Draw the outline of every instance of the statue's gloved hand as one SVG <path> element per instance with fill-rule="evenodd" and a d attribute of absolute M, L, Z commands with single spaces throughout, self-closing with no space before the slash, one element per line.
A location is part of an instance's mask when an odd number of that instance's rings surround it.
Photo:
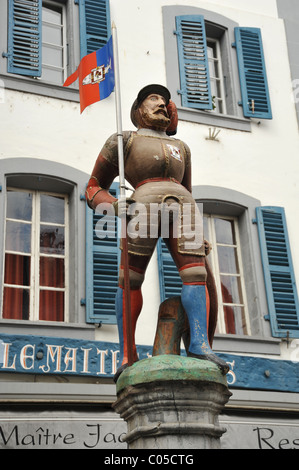
<path fill-rule="evenodd" d="M 205 255 L 208 256 L 212 249 L 212 245 L 206 240 L 204 240 Z"/>
<path fill-rule="evenodd" d="M 130 217 L 130 215 L 128 215 L 128 209 L 130 205 L 136 202 L 134 199 L 130 198 L 126 198 L 122 200 L 120 199 L 116 200 L 112 205 L 114 209 L 115 213 L 115 216 L 121 217 L 120 218 L 125 216 Z"/>

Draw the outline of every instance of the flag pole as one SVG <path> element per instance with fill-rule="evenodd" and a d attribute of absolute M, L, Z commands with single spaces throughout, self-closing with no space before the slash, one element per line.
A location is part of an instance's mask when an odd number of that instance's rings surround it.
<path fill-rule="evenodd" d="M 115 24 L 113 21 L 112 26 L 113 49 L 114 61 L 115 87 L 116 111 L 118 147 L 118 160 L 120 187 L 119 210 L 121 213 L 121 233 L 124 270 L 124 287 L 125 309 L 122 311 L 125 316 L 126 334 L 127 344 L 128 364 L 130 367 L 133 363 L 133 347 L 132 332 L 131 313 L 130 290 L 129 270 L 128 249 L 126 219 L 126 193 L 124 165 L 123 139 L 122 126 L 121 97 L 120 88 L 119 65 L 118 50 L 117 29 Z"/>

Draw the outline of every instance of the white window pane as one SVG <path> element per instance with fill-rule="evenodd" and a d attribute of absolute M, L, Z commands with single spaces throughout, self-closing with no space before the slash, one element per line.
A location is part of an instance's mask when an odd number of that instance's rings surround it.
<path fill-rule="evenodd" d="M 43 7 L 42 12 L 43 17 L 43 21 L 44 21 L 58 25 L 62 24 L 61 23 L 61 10 L 60 12 L 58 8 L 56 11 L 55 7 L 51 8 L 45 7 Z"/>
<path fill-rule="evenodd" d="M 40 228 L 40 249 L 41 253 L 46 254 L 55 254 L 64 255 L 64 245 L 65 237 L 64 228 L 55 226 L 41 225 Z"/>
<path fill-rule="evenodd" d="M 46 45 L 45 44 L 42 48 L 43 63 L 47 65 L 51 65 L 53 66 L 62 68 L 63 66 L 63 53 L 62 49 L 57 48 Z"/>
<path fill-rule="evenodd" d="M 247 334 L 245 311 L 243 307 L 224 306 L 224 317 L 226 329 L 226 333 L 230 334 L 245 335 Z"/>
<path fill-rule="evenodd" d="M 64 198 L 48 195 L 41 195 L 40 199 L 41 203 L 41 207 L 40 212 L 41 222 L 49 222 L 53 223 L 64 224 L 65 218 L 64 210 L 65 202 Z"/>
<path fill-rule="evenodd" d="M 237 259 L 237 253 L 236 248 L 232 247 L 224 246 L 218 246 L 218 252 L 219 268 L 221 273 L 238 274 L 239 272 L 238 264 Z"/>
<path fill-rule="evenodd" d="M 42 29 L 42 37 L 43 43 L 46 43 L 53 44 L 61 46 L 62 44 L 62 34 L 61 27 L 54 26 L 46 24 L 43 24 Z"/>
<path fill-rule="evenodd" d="M 216 46 L 216 42 L 209 42 L 207 43 L 208 57 L 210 59 L 212 59 L 217 57 Z"/>
<path fill-rule="evenodd" d="M 64 81 L 64 72 L 61 70 L 57 70 L 45 67 L 44 65 L 43 67 L 42 76 L 45 81 L 50 82 L 56 84 L 62 84 Z"/>
<path fill-rule="evenodd" d="M 210 80 L 211 90 L 212 97 L 213 96 L 216 98 L 218 96 L 217 91 L 217 87 L 216 80 L 212 78 Z M 215 103 L 216 105 L 216 102 Z"/>
<path fill-rule="evenodd" d="M 21 222 L 7 221 L 6 224 L 6 243 L 5 248 L 7 251 L 11 251 L 25 253 L 31 253 L 31 224 L 26 224 Z"/>
<path fill-rule="evenodd" d="M 225 244 L 230 245 L 234 245 L 235 243 L 234 226 L 234 221 L 232 220 L 228 220 L 219 218 L 215 218 L 215 222 L 216 238 L 217 243 Z"/>
<path fill-rule="evenodd" d="M 224 113 L 225 111 L 224 95 L 223 78 L 221 60 L 221 49 L 219 41 L 215 39 L 211 38 L 207 40 L 208 58 L 210 77 L 211 92 L 213 99 L 214 111 L 220 113 Z"/>
<path fill-rule="evenodd" d="M 220 275 L 221 281 L 222 298 L 224 303 L 242 304 L 243 302 L 241 288 L 240 278 L 235 276 L 226 276 L 222 275 L 221 277 Z"/>
<path fill-rule="evenodd" d="M 32 217 L 32 194 L 23 192 L 12 191 L 8 191 L 7 194 L 7 215 L 6 213 L 7 218 L 30 221 Z"/>
<path fill-rule="evenodd" d="M 65 72 L 64 68 L 65 66 L 65 30 L 66 26 L 64 20 L 64 7 L 56 1 L 56 5 L 44 5 L 42 15 L 42 79 L 50 83 L 61 85 L 64 83 L 65 77 Z"/>

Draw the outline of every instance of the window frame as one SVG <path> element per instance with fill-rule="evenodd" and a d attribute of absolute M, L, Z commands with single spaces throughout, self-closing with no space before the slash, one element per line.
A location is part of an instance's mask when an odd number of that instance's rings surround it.
<path fill-rule="evenodd" d="M 19 157 L 1 160 L 0 175 L 0 220 L 4 220 L 5 215 L 6 201 L 5 195 L 7 186 L 20 188 L 37 189 L 50 192 L 65 193 L 69 198 L 69 319 L 68 323 L 63 322 L 33 321 L 0 319 L 1 328 L 5 332 L 19 334 L 20 327 L 25 326 L 29 334 L 35 334 L 47 336 L 58 335 L 70 336 L 74 334 L 83 339 L 93 338 L 92 325 L 86 325 L 85 312 L 85 306 L 82 301 L 85 296 L 85 250 L 81 250 L 85 245 L 85 201 L 84 197 L 86 182 L 89 178 L 88 174 L 64 164 L 41 159 Z M 4 274 L 3 270 L 4 264 L 3 252 L 0 250 L 0 284 L 2 283 Z M 0 246 L 4 246 L 4 234 L 2 229 L 0 233 Z M 0 297 L 0 310 L 2 310 L 2 301 Z M 34 173 L 29 170 L 34 168 Z M 72 333 L 75 328 L 76 332 Z"/>
<path fill-rule="evenodd" d="M 78 84 L 76 83 L 69 87 L 63 87 L 63 84 L 60 85 L 43 80 L 39 77 L 36 78 L 7 72 L 7 56 L 6 52 L 8 49 L 7 36 L 8 38 L 8 2 L 1 2 L 0 7 L 0 39 L 4 53 L 3 55 L 0 55 L 0 79 L 3 80 L 5 88 L 20 91 L 61 99 L 78 102 L 80 101 L 78 90 Z M 67 57 L 66 75 L 72 74 L 79 64 L 80 60 L 79 25 L 79 7 L 71 0 L 55 0 L 65 8 L 67 35 L 67 47 L 65 53 Z"/>
<path fill-rule="evenodd" d="M 2 46 L 3 53 L 0 57 L 0 78 L 4 83 L 5 88 L 20 91 L 71 101 L 80 102 L 78 81 L 67 87 L 63 87 L 63 84 L 60 85 L 43 80 L 39 77 L 35 78 L 33 77 L 7 72 L 8 50 L 8 1 L 0 2 L 0 42 Z M 69 76 L 77 69 L 81 59 L 81 54 L 80 52 L 82 40 L 86 39 L 85 34 L 81 35 L 84 19 L 82 13 L 84 7 L 83 0 L 56 0 L 54 1 L 64 6 L 66 14 L 67 44 L 67 58 L 66 75 Z M 106 20 L 109 24 L 107 29 L 110 33 L 110 11 L 109 0 L 105 0 L 107 9 L 106 14 Z"/>
<path fill-rule="evenodd" d="M 212 76 L 211 69 L 210 70 L 211 89 L 212 95 L 212 100 L 215 107 L 215 112 L 221 114 L 226 115 L 227 113 L 225 90 L 223 71 L 222 64 L 222 60 L 220 48 L 220 44 L 218 39 L 212 38 L 207 37 L 207 46 L 209 49 L 209 43 L 213 43 L 216 51 L 216 57 L 210 59 L 208 55 L 208 61 L 209 65 L 212 59 L 214 63 L 218 63 L 217 68 L 218 66 L 218 75 Z M 217 111 L 217 106 L 213 100 L 212 83 L 213 79 L 217 83 L 219 83 L 220 92 L 220 96 L 215 95 L 215 100 L 223 102 L 221 104 L 223 111 Z M 216 88 L 218 88 L 217 85 L 216 83 Z"/>
<path fill-rule="evenodd" d="M 63 82 L 66 80 L 67 76 L 67 23 L 66 4 L 51 0 L 47 0 L 43 2 L 42 11 L 44 7 L 56 7 L 57 4 L 61 10 L 62 26 L 62 47 L 61 45 L 62 53 L 62 62 L 63 64 L 61 68 L 63 78 Z M 42 59 L 42 75 L 44 68 L 55 68 L 56 66 L 45 64 Z M 57 83 L 48 81 L 49 83 L 53 83 L 59 86 L 63 86 Z M 42 16 L 42 29 L 43 31 L 44 21 Z M 43 36 L 42 38 L 42 48 L 44 47 Z M 54 50 L 58 47 L 55 45 Z M 54 44 L 48 44 L 52 46 Z"/>
<path fill-rule="evenodd" d="M 65 194 L 50 192 L 20 188 L 16 188 L 8 186 L 6 190 L 6 194 L 10 191 L 16 191 L 29 194 L 32 194 L 32 216 L 30 222 L 26 221 L 31 227 L 31 251 L 27 255 L 31 258 L 30 267 L 30 285 L 27 287 L 30 293 L 29 312 L 29 317 L 27 321 L 44 321 L 39 318 L 40 292 L 43 290 L 47 290 L 64 292 L 64 317 L 63 322 L 68 324 L 69 318 L 69 232 L 68 196 Z M 40 260 L 41 256 L 52 257 L 54 255 L 45 255 L 41 253 L 38 241 L 40 236 L 40 226 L 48 223 L 42 222 L 40 218 L 40 209 L 41 195 L 46 195 L 64 198 L 64 236 L 64 255 L 57 255 L 53 257 L 64 259 L 64 288 L 52 288 L 41 286 L 39 280 Z M 25 254 L 13 251 L 6 250 L 6 224 L 9 219 L 5 216 L 4 245 L 3 251 L 4 255 L 3 269 L 5 270 L 5 257 L 6 253 L 15 254 Z M 3 278 L 1 293 L 2 301 L 1 318 L 3 318 L 3 307 L 4 287 L 20 288 L 15 284 L 10 285 L 6 284 Z M 54 224 L 61 226 L 63 224 Z"/>
<path fill-rule="evenodd" d="M 196 7 L 178 6 L 162 6 L 163 16 L 164 46 L 165 47 L 166 69 L 167 85 L 171 93 L 172 99 L 175 103 L 178 109 L 179 119 L 192 122 L 250 132 L 251 130 L 251 123 L 249 119 L 244 118 L 242 108 L 238 103 L 241 101 L 241 92 L 238 69 L 237 56 L 236 52 L 232 45 L 235 41 L 234 28 L 240 25 L 228 18 L 213 12 Z M 225 61 L 226 73 L 225 86 L 229 99 L 227 97 L 227 110 L 230 114 L 221 114 L 214 111 L 187 108 L 182 106 L 180 96 L 177 91 L 180 89 L 180 78 L 178 60 L 178 55 L 177 38 L 175 33 L 176 29 L 176 16 L 193 15 L 204 16 L 206 27 L 206 33 L 207 37 L 211 37 L 211 30 L 215 36 L 220 34 L 222 46 L 225 56 Z"/>
<path fill-rule="evenodd" d="M 265 318 L 265 314 L 268 310 L 267 300 L 258 233 L 255 222 L 256 214 L 256 208 L 261 206 L 261 201 L 238 191 L 216 186 L 202 185 L 192 187 L 192 193 L 195 200 L 203 204 L 203 210 L 206 214 L 210 213 L 227 216 L 237 217 L 239 222 L 238 225 L 241 244 L 241 252 L 243 264 L 246 289 L 247 303 L 250 320 L 251 336 L 243 336 L 232 334 L 216 334 L 213 345 L 213 350 L 218 351 L 236 353 L 261 354 L 279 356 L 281 339 L 273 337 L 269 321 Z"/>
<path fill-rule="evenodd" d="M 226 330 L 225 321 L 224 306 L 235 306 L 244 308 L 244 314 L 246 325 L 246 332 L 243 336 L 251 336 L 251 329 L 247 301 L 246 287 L 245 287 L 243 263 L 241 249 L 240 237 L 238 225 L 239 224 L 238 217 L 234 216 L 213 214 L 208 214 L 203 213 L 204 217 L 208 219 L 209 232 L 210 236 L 209 241 L 212 245 L 212 249 L 208 259 L 210 261 L 216 284 L 218 297 L 218 318 L 217 333 L 222 334 L 227 334 Z M 230 275 L 232 274 L 220 272 L 219 260 L 217 252 L 217 246 L 223 246 L 223 244 L 217 242 L 216 237 L 215 225 L 213 221 L 215 218 L 220 219 L 229 220 L 233 221 L 236 241 L 235 245 L 229 245 L 235 247 L 237 255 L 237 259 L 239 267 L 239 273 L 234 274 L 240 280 L 243 303 L 239 304 L 225 302 L 222 300 L 221 285 L 221 275 Z"/>

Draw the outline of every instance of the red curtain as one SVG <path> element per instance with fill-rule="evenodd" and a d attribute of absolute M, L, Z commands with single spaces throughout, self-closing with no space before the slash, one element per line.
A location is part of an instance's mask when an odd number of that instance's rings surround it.
<path fill-rule="evenodd" d="M 4 283 L 19 287 L 4 287 L 3 306 L 3 318 L 10 319 L 14 319 L 29 320 L 30 290 L 30 265 L 31 257 L 12 254 L 6 254 L 5 259 L 5 270 Z M 45 290 L 41 289 L 39 301 L 39 319 L 49 321 L 64 321 L 64 291 Z M 64 259 L 51 257 L 40 257 L 40 287 L 64 288 Z"/>
<path fill-rule="evenodd" d="M 39 316 L 40 320 L 55 321 L 64 321 L 64 292 L 59 291 L 45 290 L 41 289 L 40 294 L 40 311 Z M 64 258 L 45 257 L 41 256 L 40 261 L 40 287 L 49 287 L 64 288 Z"/>
<path fill-rule="evenodd" d="M 30 275 L 30 257 L 26 256 L 10 254 L 5 254 L 5 267 L 4 282 L 7 284 L 22 286 L 28 286 L 28 289 L 24 288 L 4 287 L 3 308 L 3 318 L 12 319 L 22 319 L 26 320 L 29 319 L 29 297 Z"/>
<path fill-rule="evenodd" d="M 64 321 L 64 292 L 45 289 L 42 287 L 57 288 L 65 288 L 64 281 L 65 276 L 64 267 L 64 259 L 54 257 L 40 256 L 40 278 L 39 315 L 39 320 L 54 321 Z M 40 247 L 43 254 L 59 253 L 58 247 L 59 243 L 59 237 L 58 228 L 41 226 L 40 239 Z"/>
<path fill-rule="evenodd" d="M 235 319 L 234 311 L 233 307 L 229 306 L 224 306 L 224 317 L 226 328 L 226 333 L 231 334 L 236 334 Z M 232 301 L 232 297 L 227 288 L 222 282 L 221 284 L 222 296 L 224 304 L 225 303 L 231 303 Z"/>
<path fill-rule="evenodd" d="M 58 291 L 40 290 L 40 306 L 39 319 L 49 321 L 64 321 L 64 292 Z"/>

